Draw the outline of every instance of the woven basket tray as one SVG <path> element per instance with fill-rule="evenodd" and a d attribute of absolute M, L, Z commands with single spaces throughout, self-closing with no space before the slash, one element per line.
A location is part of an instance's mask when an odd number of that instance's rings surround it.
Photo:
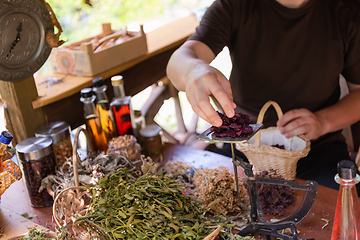
<path fill-rule="evenodd" d="M 88 208 L 88 204 L 90 203 L 91 196 L 87 188 L 83 186 L 80 186 L 78 172 L 78 162 L 80 161 L 77 153 L 78 147 L 77 149 L 80 134 L 82 131 L 85 135 L 87 140 L 89 151 L 93 151 L 93 147 L 89 139 L 88 134 L 83 128 L 79 127 L 75 135 L 74 139 L 72 159 L 73 161 L 73 166 L 75 186 L 73 187 L 67 188 L 62 191 L 55 197 L 53 205 L 53 216 L 56 227 L 66 226 L 69 231 L 76 237 L 83 239 L 87 239 L 88 232 L 84 229 L 80 227 L 73 223 L 73 217 L 80 215 L 85 215 Z"/>
<path fill-rule="evenodd" d="M 13 153 L 9 152 L 10 151 L 5 151 L 3 156 L 1 156 L 2 160 L 2 165 L 1 167 L 3 171 L 0 174 L 0 198 L 3 193 L 4 193 L 6 189 L 10 187 L 10 185 L 16 181 L 20 180 L 22 175 L 20 170 L 18 166 L 11 160 L 9 160 L 13 157 Z"/>
<path fill-rule="evenodd" d="M 269 127 L 269 128 L 261 130 L 256 134 L 246 143 L 237 143 L 236 147 L 239 151 L 243 152 L 253 166 L 254 174 L 260 173 L 263 171 L 268 171 L 272 169 L 287 180 L 295 180 L 297 163 L 299 159 L 306 156 L 310 150 L 310 141 L 301 135 L 288 139 L 281 133 L 278 127 Z M 264 115 L 271 104 L 275 109 L 280 120 L 283 114 L 279 105 L 276 102 L 270 101 L 263 106 L 258 115 L 257 124 L 261 124 L 263 121 Z M 285 149 L 281 149 L 277 147 L 271 146 L 276 144 L 280 145 L 284 145 Z"/>

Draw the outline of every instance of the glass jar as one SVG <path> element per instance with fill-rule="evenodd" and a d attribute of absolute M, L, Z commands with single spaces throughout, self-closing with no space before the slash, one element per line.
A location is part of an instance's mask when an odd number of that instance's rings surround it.
<path fill-rule="evenodd" d="M 140 110 L 134 110 L 134 134 L 137 139 L 141 145 L 141 143 L 140 130 L 146 126 L 145 119 L 145 118 L 142 114 Z"/>
<path fill-rule="evenodd" d="M 50 137 L 53 142 L 54 153 L 56 161 L 56 164 L 58 168 L 62 167 L 66 160 L 71 160 L 72 154 L 72 147 L 71 138 L 70 131 L 71 133 L 70 127 L 67 123 L 59 121 L 55 122 L 52 122 L 42 126 L 35 130 L 35 137 Z"/>
<path fill-rule="evenodd" d="M 161 136 L 161 132 L 162 128 L 156 124 L 152 124 L 145 127 L 140 130 L 141 142 L 144 152 L 144 153 L 152 158 L 154 162 L 162 161 L 161 160 L 161 153 L 163 145 L 162 142 Z"/>
<path fill-rule="evenodd" d="M 136 138 L 132 135 L 122 135 L 124 136 L 119 136 L 111 139 L 109 142 L 108 147 L 109 147 L 108 152 L 113 152 L 119 155 L 119 156 L 123 156 L 127 158 L 129 161 L 134 162 L 140 159 L 141 153 L 140 145 L 137 142 Z"/>
<path fill-rule="evenodd" d="M 15 146 L 16 153 L 19 163 L 20 168 L 22 172 L 24 181 L 27 189 L 30 201 L 31 206 L 35 208 L 42 207 L 48 207 L 52 205 L 53 201 L 52 197 L 48 193 L 47 191 L 38 192 L 39 188 L 40 188 L 42 179 L 43 179 L 49 175 L 55 175 L 55 171 L 56 163 L 51 138 L 35 137 L 24 140 Z"/>

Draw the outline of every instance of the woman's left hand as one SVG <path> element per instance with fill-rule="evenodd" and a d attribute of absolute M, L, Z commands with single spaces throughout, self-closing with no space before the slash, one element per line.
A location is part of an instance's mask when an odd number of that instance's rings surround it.
<path fill-rule="evenodd" d="M 321 136 L 324 130 L 323 125 L 321 118 L 317 114 L 312 112 L 307 109 L 301 108 L 303 109 L 297 109 L 291 110 L 287 112 L 278 120 L 277 125 L 279 128 L 281 133 L 285 135 L 288 138 L 298 135 L 303 134 L 306 138 L 310 140 L 314 140 Z"/>

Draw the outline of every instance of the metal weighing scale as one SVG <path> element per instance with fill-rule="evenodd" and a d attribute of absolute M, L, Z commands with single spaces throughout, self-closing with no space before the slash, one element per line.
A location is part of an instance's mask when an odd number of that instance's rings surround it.
<path fill-rule="evenodd" d="M 317 182 L 308 180 L 307 179 L 306 184 L 300 184 L 294 181 L 259 178 L 255 177 L 252 169 L 253 165 L 245 162 L 239 157 L 235 156 L 235 143 L 243 143 L 247 141 L 259 131 L 263 126 L 263 124 L 248 124 L 253 128 L 253 132 L 249 134 L 234 138 L 224 137 L 216 137 L 210 128 L 198 136 L 198 139 L 207 142 L 214 142 L 231 143 L 232 159 L 233 164 L 239 203 L 243 208 L 250 212 L 251 219 L 251 223 L 237 234 L 243 236 L 253 233 L 265 234 L 267 240 L 271 240 L 271 236 L 272 236 L 286 240 L 314 240 L 313 238 L 305 239 L 298 236 L 296 225 L 304 219 L 312 208 L 316 196 Z M 294 190 L 300 190 L 305 191 L 305 195 L 301 204 L 296 211 L 286 218 L 273 222 L 266 222 L 259 199 L 256 183 L 269 184 L 287 186 Z M 249 195 L 250 199 L 250 209 L 241 202 L 239 183 L 237 169 L 238 165 L 242 167 L 247 177 Z M 291 230 L 292 236 L 281 233 L 279 231 L 288 228 Z"/>

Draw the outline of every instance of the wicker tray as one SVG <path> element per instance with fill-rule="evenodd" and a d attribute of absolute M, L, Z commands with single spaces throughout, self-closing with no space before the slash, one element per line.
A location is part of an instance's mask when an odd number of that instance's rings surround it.
<path fill-rule="evenodd" d="M 89 192 L 87 188 L 83 186 L 80 186 L 78 174 L 78 161 L 80 161 L 77 153 L 78 147 L 77 149 L 80 132 L 83 132 L 86 137 L 90 151 L 93 149 L 87 133 L 83 128 L 79 127 L 75 135 L 73 147 L 73 152 L 72 156 L 75 186 L 73 187 L 67 188 L 62 191 L 55 197 L 53 207 L 53 215 L 54 221 L 57 227 L 68 226 L 68 227 L 72 226 L 73 221 L 73 217 L 78 214 L 84 214 L 87 209 L 91 197 Z"/>
<path fill-rule="evenodd" d="M 256 134 L 246 143 L 237 143 L 236 148 L 240 151 L 242 151 L 254 167 L 254 173 L 260 173 L 263 171 L 276 170 L 276 172 L 287 180 L 295 180 L 297 163 L 299 159 L 306 156 L 310 150 L 310 141 L 301 135 L 288 139 L 280 133 L 279 127 L 271 127 L 261 130 Z M 268 101 L 262 108 L 259 113 L 257 121 L 257 125 L 263 122 L 264 114 L 271 105 L 275 108 L 279 119 L 281 118 L 283 114 L 281 108 L 276 102 Z M 285 146 L 285 149 L 281 149 L 277 147 L 271 146 L 276 144 Z"/>

